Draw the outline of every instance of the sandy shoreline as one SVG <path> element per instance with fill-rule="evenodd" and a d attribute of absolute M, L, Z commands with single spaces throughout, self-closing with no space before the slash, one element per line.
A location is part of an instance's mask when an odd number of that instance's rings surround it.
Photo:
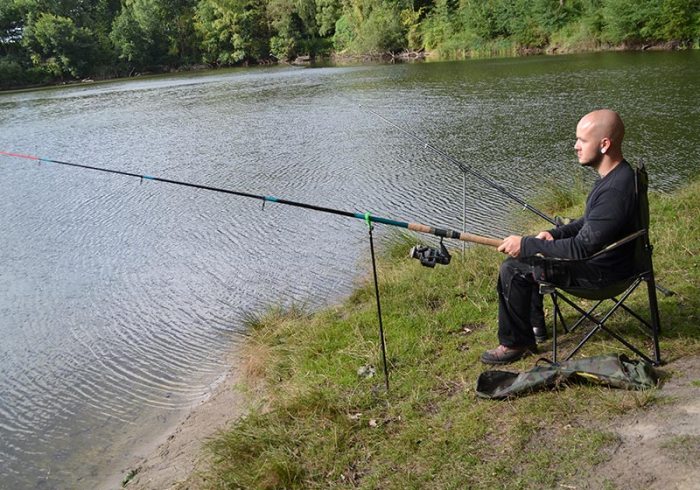
<path fill-rule="evenodd" d="M 700 448 L 697 444 L 700 436 L 700 409 L 697 383 L 700 378 L 700 356 L 691 356 L 668 363 L 663 369 L 675 373 L 658 392 L 661 403 L 593 425 L 615 434 L 619 441 L 603 463 L 594 468 L 592 473 L 577 483 L 583 488 L 596 488 L 608 481 L 629 482 L 631 486 L 623 488 L 665 488 L 668 483 L 674 488 L 693 488 L 700 477 L 700 470 L 693 464 Z M 136 456 L 140 453 L 146 455 L 139 457 L 137 463 L 115 475 L 104 488 L 119 489 L 125 476 L 132 470 L 137 472 L 125 487 L 129 489 L 174 489 L 197 488 L 202 485 L 197 472 L 206 468 L 207 454 L 202 445 L 216 433 L 244 414 L 249 406 L 248 397 L 238 388 L 242 380 L 243 363 L 237 348 L 234 365 L 213 390 L 211 396 L 202 401 L 158 440 L 152 441 L 132 453 Z M 668 443 L 680 437 L 694 441 L 695 447 L 671 447 Z"/>
<path fill-rule="evenodd" d="M 181 488 L 186 481 L 196 478 L 196 472 L 205 463 L 206 453 L 203 449 L 203 444 L 221 429 L 245 413 L 246 402 L 244 396 L 237 388 L 241 379 L 241 367 L 232 367 L 240 365 L 240 346 L 227 357 L 231 362 L 231 368 L 215 384 L 210 395 L 201 401 L 187 413 L 162 430 L 160 436 L 132 450 L 133 462 L 126 468 L 120 468 L 106 480 L 101 488 L 111 490 L 123 488 L 134 489 L 160 489 Z M 122 482 L 130 473 L 135 473 L 126 486 L 122 488 Z M 239 361 L 234 364 L 235 358 Z"/>

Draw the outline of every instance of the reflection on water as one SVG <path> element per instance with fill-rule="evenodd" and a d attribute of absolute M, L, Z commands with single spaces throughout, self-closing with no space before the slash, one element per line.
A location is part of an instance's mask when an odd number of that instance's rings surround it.
<path fill-rule="evenodd" d="M 671 190 L 697 171 L 700 53 L 609 54 L 345 68 L 235 70 L 0 95 L 0 149 L 251 192 L 399 219 L 461 229 L 462 177 L 455 165 L 429 152 L 358 105 L 370 107 L 524 198 L 531 198 L 543 183 L 555 179 L 567 185 L 577 178 L 594 179 L 590 171 L 577 169 L 572 151 L 574 126 L 581 114 L 603 106 L 619 110 L 627 124 L 626 152 L 631 161 L 645 156 L 655 188 Z M 135 433 L 151 433 L 209 393 L 211 384 L 225 369 L 224 356 L 240 332 L 242 315 L 271 303 L 319 305 L 342 298 L 365 269 L 367 232 L 359 221 L 256 201 L 123 177 L 0 157 L 0 424 L 0 479 L 8 487 L 90 487 L 105 479 L 105 468 L 123 468 Z M 518 231 L 508 221 L 518 206 L 472 177 L 467 178 L 467 231 L 495 237 Z M 380 225 L 378 232 L 386 238 L 391 231 Z"/>

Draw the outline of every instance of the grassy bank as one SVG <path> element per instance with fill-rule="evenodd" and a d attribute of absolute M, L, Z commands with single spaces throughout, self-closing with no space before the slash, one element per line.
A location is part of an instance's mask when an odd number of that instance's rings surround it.
<path fill-rule="evenodd" d="M 616 438 L 595 421 L 654 404 L 657 392 L 629 392 L 592 386 L 569 386 L 504 402 L 482 401 L 474 395 L 475 380 L 485 368 L 478 360 L 483 350 L 495 346 L 496 312 L 495 280 L 502 255 L 480 246 L 455 256 L 451 265 L 429 270 L 406 257 L 409 243 L 401 243 L 384 252 L 379 277 L 391 375 L 391 392 L 384 390 L 378 346 L 375 301 L 371 282 L 361 285 L 343 305 L 310 315 L 297 309 L 273 311 L 250 320 L 250 336 L 244 349 L 245 385 L 255 402 L 250 414 L 209 444 L 214 462 L 208 473 L 198 477 L 202 486 L 233 488 L 495 488 L 539 488 L 571 484 L 584 478 L 591 467 L 606 458 Z M 700 181 L 673 194 L 651 196 L 657 279 L 678 294 L 660 300 L 663 330 L 661 345 L 664 362 L 700 352 L 700 334 L 697 329 L 700 307 L 698 293 L 700 244 Z M 601 337 L 586 349 L 589 354 L 621 351 L 618 345 Z M 533 357 L 512 365 L 513 370 L 527 370 L 535 363 Z M 376 366 L 375 376 L 359 377 L 358 368 Z M 617 324 L 629 324 L 632 336 L 637 331 L 622 314 Z M 643 290 L 632 298 L 640 305 L 645 301 Z"/>

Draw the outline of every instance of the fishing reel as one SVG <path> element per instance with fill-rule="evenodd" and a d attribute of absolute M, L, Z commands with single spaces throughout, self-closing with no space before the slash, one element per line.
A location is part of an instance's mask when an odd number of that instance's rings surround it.
<path fill-rule="evenodd" d="M 566 217 L 562 217 L 558 215 L 554 217 L 555 225 L 557 227 L 570 224 L 574 219 Z"/>
<path fill-rule="evenodd" d="M 441 237 L 440 243 L 440 247 L 439 249 L 427 246 L 420 246 L 418 245 L 411 248 L 409 255 L 412 258 L 418 259 L 422 266 L 434 268 L 436 264 L 448 265 L 450 263 L 451 257 L 450 253 L 444 245 Z"/>

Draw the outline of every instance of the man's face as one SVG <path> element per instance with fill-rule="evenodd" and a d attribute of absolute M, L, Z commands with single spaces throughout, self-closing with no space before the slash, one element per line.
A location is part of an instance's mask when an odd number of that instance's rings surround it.
<path fill-rule="evenodd" d="M 584 166 L 591 166 L 595 168 L 599 165 L 604 155 L 600 151 L 600 140 L 594 136 L 594 124 L 589 120 L 585 118 L 578 123 L 576 130 L 576 142 L 574 147 L 580 164 Z"/>

